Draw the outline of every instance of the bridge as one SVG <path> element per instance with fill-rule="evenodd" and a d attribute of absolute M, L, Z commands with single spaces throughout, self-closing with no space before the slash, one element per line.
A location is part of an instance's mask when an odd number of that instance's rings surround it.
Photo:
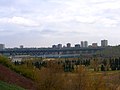
<path fill-rule="evenodd" d="M 0 54 L 7 56 L 23 55 L 29 55 L 35 57 L 49 57 L 54 58 L 61 57 L 59 58 L 64 57 L 79 57 L 79 56 L 84 54 L 88 54 L 91 55 L 96 53 L 94 52 L 100 51 L 105 49 L 101 47 L 93 48 L 94 47 L 80 48 L 72 47 L 70 48 L 8 48 L 1 50 L 0 49 Z"/>

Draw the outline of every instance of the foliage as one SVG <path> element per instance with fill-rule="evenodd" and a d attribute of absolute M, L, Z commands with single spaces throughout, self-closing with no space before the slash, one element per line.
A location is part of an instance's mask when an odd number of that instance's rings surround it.
<path fill-rule="evenodd" d="M 12 66 L 12 62 L 11 64 L 10 60 L 7 59 L 7 58 L 0 55 L 0 64 L 2 64 L 7 67 L 11 68 Z"/>
<path fill-rule="evenodd" d="M 88 67 L 86 67 L 88 64 L 86 66 L 85 61 L 87 60 L 85 60 L 78 62 L 79 60 L 77 61 L 71 60 L 70 63 L 72 62 L 76 64 L 76 69 L 71 72 L 64 72 L 63 66 L 63 62 L 61 62 L 59 63 L 54 60 L 46 61 L 45 65 L 46 66 L 42 67 L 37 64 L 39 63 L 38 60 L 36 65 L 35 63 L 35 65 L 40 67 L 35 67 L 32 63 L 36 61 L 31 61 L 29 60 L 24 62 L 24 64 L 20 65 L 19 64 L 15 65 L 10 62 L 5 58 L 1 57 L 0 62 L 1 63 L 8 67 L 9 67 L 13 70 L 20 74 L 33 80 L 37 83 L 38 89 L 39 90 L 111 90 L 109 89 L 114 88 L 115 84 L 117 84 L 116 88 L 117 86 L 118 88 L 120 79 L 116 82 L 114 81 L 119 78 L 118 77 L 108 82 L 106 82 L 110 79 L 106 79 L 110 76 L 107 76 L 106 72 L 103 70 L 105 72 L 99 72 L 101 73 L 96 72 L 92 73 L 94 72 L 89 71 Z M 100 63 L 101 64 L 106 67 L 107 67 L 108 63 L 108 60 L 104 59 L 104 60 L 97 58 L 92 58 L 92 67 L 96 70 L 94 71 L 98 71 L 99 67 Z M 115 62 L 118 62 L 118 59 L 115 59 L 111 61 L 111 65 L 112 64 L 114 60 L 114 64 L 118 64 Z M 114 86 L 109 86 L 112 84 Z M 68 62 L 67 59 L 66 62 Z"/>
<path fill-rule="evenodd" d="M 37 87 L 41 90 L 62 90 L 63 82 L 62 74 L 60 73 L 63 73 L 63 68 L 62 70 L 61 66 L 57 65 L 56 63 L 52 63 L 50 60 L 47 66 L 48 67 L 44 67 L 39 70 L 37 68 L 35 71 L 35 80 L 37 83 L 39 87 Z"/>
<path fill-rule="evenodd" d="M 110 47 L 105 47 L 105 49 L 101 51 L 99 51 L 95 54 L 97 55 L 100 55 L 102 57 L 120 57 L 120 46 L 108 46 Z"/>
<path fill-rule="evenodd" d="M 24 64 L 26 65 L 18 65 L 16 66 L 8 59 L 6 57 L 0 56 L 0 64 L 1 64 L 9 68 L 22 75 L 29 78 L 33 79 L 32 75 L 33 77 L 33 66 L 29 64 L 32 62 L 27 63 L 30 65 Z"/>
<path fill-rule="evenodd" d="M 19 66 L 15 66 L 13 69 L 14 71 L 28 78 L 33 79 L 33 68 L 29 68 L 25 65 L 21 65 Z"/>

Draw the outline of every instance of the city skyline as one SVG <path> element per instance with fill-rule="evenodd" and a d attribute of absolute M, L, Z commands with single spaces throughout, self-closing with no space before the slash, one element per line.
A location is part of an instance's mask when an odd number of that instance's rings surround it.
<path fill-rule="evenodd" d="M 83 48 L 86 47 L 84 48 L 89 47 L 94 47 L 92 48 L 101 47 L 111 46 L 110 44 L 109 46 L 109 41 L 104 39 L 105 40 L 101 40 L 100 44 L 99 44 L 95 42 L 90 43 L 87 41 L 80 41 L 80 43 L 75 43 L 73 44 L 69 42 L 65 43 L 66 44 L 60 43 L 52 44 L 51 46 L 49 45 L 48 47 L 42 46 L 44 47 L 38 46 L 39 47 L 33 46 L 28 47 L 30 46 L 26 46 L 22 44 L 18 46 L 8 47 L 6 47 L 6 45 L 2 43 L 1 42 L 0 47 L 1 49 L 8 48 L 64 48 L 68 47 L 66 48 L 74 47 L 81 48 L 79 47 Z"/>
<path fill-rule="evenodd" d="M 23 45 L 27 47 L 33 47 L 31 46 L 40 47 L 50 47 L 54 44 L 58 44 L 61 43 L 64 45 L 67 43 L 71 43 L 72 45 L 81 43 L 79 42 L 82 41 L 88 41 L 89 44 L 95 43 L 99 43 L 97 44 L 100 45 L 100 40 L 104 40 L 104 39 L 109 41 L 109 45 L 115 46 L 120 44 L 119 37 L 120 39 L 120 10 L 119 12 L 120 6 L 120 1 L 118 0 L 99 0 L 101 1 L 95 0 L 44 0 L 0 0 L 0 43 L 2 43 L 6 45 L 6 47 L 18 47 L 19 45 Z"/>

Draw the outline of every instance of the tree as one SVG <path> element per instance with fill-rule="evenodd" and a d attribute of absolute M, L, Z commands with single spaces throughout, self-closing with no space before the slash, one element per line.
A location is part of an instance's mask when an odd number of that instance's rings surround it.
<path fill-rule="evenodd" d="M 37 75 L 36 80 L 38 84 L 40 90 L 62 90 L 63 84 L 62 86 L 63 82 L 62 74 L 61 73 L 63 72 L 63 68 L 57 64 L 57 62 L 52 61 L 48 61 L 47 63 L 47 67 L 43 67 L 39 70 L 37 74 L 38 76 Z"/>
<path fill-rule="evenodd" d="M 99 60 L 96 58 L 94 58 L 92 62 L 92 65 L 94 69 L 94 71 L 99 71 Z"/>
<path fill-rule="evenodd" d="M 87 70 L 84 65 L 80 65 L 77 70 L 76 73 L 76 75 L 77 76 L 73 77 L 72 81 L 74 89 L 72 90 L 87 90 L 89 86 L 90 82 L 89 84 L 89 76 Z"/>

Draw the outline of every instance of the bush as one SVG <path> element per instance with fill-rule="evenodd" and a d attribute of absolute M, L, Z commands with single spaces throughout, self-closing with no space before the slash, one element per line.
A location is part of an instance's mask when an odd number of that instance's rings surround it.
<path fill-rule="evenodd" d="M 0 64 L 1 64 L 9 68 L 12 68 L 12 64 L 10 60 L 8 58 L 1 56 L 0 57 Z"/>

